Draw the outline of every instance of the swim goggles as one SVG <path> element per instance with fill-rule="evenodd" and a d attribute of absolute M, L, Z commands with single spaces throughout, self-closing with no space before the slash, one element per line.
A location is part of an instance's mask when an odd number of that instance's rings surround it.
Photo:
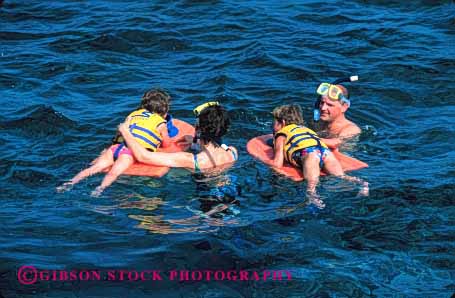
<path fill-rule="evenodd" d="M 334 101 L 338 101 L 338 100 L 346 103 L 350 106 L 350 101 L 344 96 L 343 91 L 341 88 L 336 85 L 328 83 L 321 83 L 318 87 L 316 93 L 321 96 L 327 96 L 330 100 Z"/>
<path fill-rule="evenodd" d="M 214 106 L 218 106 L 220 105 L 219 102 L 215 101 L 211 101 L 213 102 L 207 102 L 196 107 L 193 111 L 193 112 L 197 118 L 201 113 L 202 111 L 208 107 Z"/>

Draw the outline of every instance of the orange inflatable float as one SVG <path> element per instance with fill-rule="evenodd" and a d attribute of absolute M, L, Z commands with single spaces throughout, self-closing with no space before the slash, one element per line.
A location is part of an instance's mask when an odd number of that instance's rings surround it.
<path fill-rule="evenodd" d="M 173 125 L 179 129 L 179 133 L 171 139 L 176 141 L 170 146 L 165 148 L 159 148 L 158 151 L 165 152 L 175 152 L 184 151 L 188 149 L 190 146 L 181 141 L 179 143 L 178 140 L 183 140 L 184 135 L 189 135 L 194 136 L 195 130 L 193 126 L 186 122 L 178 119 L 173 119 Z M 127 175 L 142 176 L 157 177 L 161 177 L 165 175 L 169 171 L 169 167 L 156 166 L 145 164 L 140 163 L 136 162 L 127 169 L 123 174 Z M 105 172 L 109 171 L 108 168 Z"/>
<path fill-rule="evenodd" d="M 272 161 L 274 155 L 273 148 L 269 146 L 266 142 L 272 138 L 272 134 L 269 134 L 256 137 L 250 140 L 247 144 L 247 150 L 249 154 L 263 162 L 268 161 Z M 359 160 L 345 155 L 336 150 L 332 152 L 339 161 L 344 171 L 350 171 L 357 170 L 368 167 L 369 165 Z M 272 168 L 277 172 L 286 176 L 291 179 L 295 181 L 301 181 L 305 179 L 301 170 L 287 163 L 283 167 L 279 168 Z M 326 175 L 323 171 L 320 175 Z"/>

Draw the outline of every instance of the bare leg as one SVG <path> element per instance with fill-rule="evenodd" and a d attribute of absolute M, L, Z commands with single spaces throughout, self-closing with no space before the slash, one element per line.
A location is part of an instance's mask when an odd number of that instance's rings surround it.
<path fill-rule="evenodd" d="M 303 172 L 305 177 L 307 181 L 307 197 L 310 203 L 321 209 L 325 207 L 324 203 L 319 196 L 316 191 L 316 186 L 318 185 L 320 173 L 320 168 L 319 164 L 320 160 L 317 152 L 311 152 L 302 159 L 303 167 Z"/>
<path fill-rule="evenodd" d="M 328 174 L 340 177 L 344 175 L 345 175 L 340 163 L 339 162 L 332 153 L 328 153 L 324 161 L 324 169 L 327 174 Z"/>
<path fill-rule="evenodd" d="M 307 181 L 307 192 L 310 193 L 315 194 L 316 192 L 316 187 L 319 181 L 320 170 L 319 163 L 319 158 L 317 154 L 317 152 L 311 152 L 302 159 L 303 168 L 303 172 L 304 176 Z"/>
<path fill-rule="evenodd" d="M 121 154 L 104 178 L 100 186 L 99 186 L 90 194 L 93 196 L 99 196 L 104 190 L 106 188 L 112 184 L 118 177 L 120 175 L 133 164 L 134 160 L 132 156 L 125 154 Z"/>
<path fill-rule="evenodd" d="M 69 181 L 56 188 L 57 192 L 62 192 L 70 189 L 73 185 L 90 176 L 100 172 L 112 165 L 114 163 L 113 154 L 109 149 L 103 151 L 100 156 L 93 161 L 91 166 L 85 169 L 80 172 Z"/>
<path fill-rule="evenodd" d="M 360 185 L 361 187 L 360 191 L 359 191 L 358 195 L 364 196 L 368 196 L 369 194 L 369 183 L 360 178 L 352 176 L 346 175 L 342 169 L 341 165 L 338 161 L 334 156 L 333 154 L 328 154 L 324 162 L 324 169 L 328 174 L 336 176 L 340 178 Z"/>

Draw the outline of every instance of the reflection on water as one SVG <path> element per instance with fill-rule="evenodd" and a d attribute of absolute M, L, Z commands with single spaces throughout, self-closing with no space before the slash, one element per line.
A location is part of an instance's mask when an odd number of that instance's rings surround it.
<path fill-rule="evenodd" d="M 163 215 L 156 216 L 134 215 L 129 215 L 130 218 L 140 221 L 138 225 L 135 226 L 138 228 L 145 229 L 153 233 L 164 234 L 184 233 L 191 232 L 215 232 L 216 228 L 209 230 L 205 230 L 202 221 L 196 216 L 191 217 L 184 219 L 175 220 L 169 219 L 165 219 Z"/>
<path fill-rule="evenodd" d="M 84 209 L 90 210 L 100 214 L 111 216 L 121 216 L 125 215 L 129 218 L 139 222 L 135 227 L 147 230 L 153 233 L 164 234 L 186 233 L 190 232 L 205 233 L 214 232 L 223 226 L 232 226 L 239 225 L 240 221 L 237 216 L 240 212 L 240 188 L 237 182 L 237 177 L 231 175 L 224 174 L 216 176 L 193 178 L 196 186 L 194 196 L 186 199 L 182 202 L 176 203 L 170 203 L 170 198 L 166 199 L 159 197 L 149 197 L 138 194 L 124 196 L 118 200 L 118 204 L 100 205 L 95 206 L 90 204 L 83 206 Z"/>
<path fill-rule="evenodd" d="M 453 291 L 454 171 L 454 108 L 453 1 L 350 1 L 348 6 L 341 1 L 273 1 L 173 1 L 136 1 L 132 4 L 119 1 L 77 1 L 3 1 L 0 16 L 0 77 L 2 112 L 0 142 L 4 148 L 0 164 L 2 197 L 0 204 L 0 266 L 0 297 L 42 297 L 97 296 L 173 297 L 185 292 L 194 296 L 245 297 L 393 297 L 448 297 Z M 171 91 L 173 117 L 193 122 L 192 108 L 203 101 L 217 99 L 229 109 L 233 123 L 225 141 L 239 149 L 239 160 L 229 172 L 237 176 L 243 193 L 234 197 L 242 205 L 230 204 L 223 185 L 200 186 L 183 170 L 172 170 L 161 179 L 122 176 L 101 198 L 93 199 L 87 195 L 103 177 L 93 177 L 63 195 L 53 192 L 57 183 L 78 171 L 104 149 L 127 112 L 136 107 L 143 91 L 155 85 Z M 342 146 L 341 151 L 368 163 L 370 167 L 351 173 L 372 183 L 370 198 L 356 197 L 354 186 L 334 178 L 322 178 L 318 190 L 326 207 L 319 210 L 305 198 L 305 184 L 287 180 L 247 154 L 244 146 L 251 138 L 270 132 L 271 110 L 281 104 L 300 103 L 306 120 L 311 119 L 317 84 L 354 73 L 360 75 L 360 81 L 349 86 L 353 104 L 346 116 L 364 129 L 357 146 Z M 236 284 L 234 294 L 229 283 L 177 284 L 98 283 L 84 293 L 77 283 L 60 290 L 61 284 L 42 283 L 35 288 L 18 285 L 14 272 L 23 263 L 53 267 L 106 266 L 136 268 L 150 262 L 162 270 L 178 267 L 229 269 L 233 267 L 262 269 L 270 265 L 300 272 L 293 283 Z M 208 244 L 206 249 L 195 248 L 194 239 Z"/>
<path fill-rule="evenodd" d="M 123 202 L 118 205 L 118 208 L 125 209 L 139 209 L 145 211 L 151 211 L 155 210 L 161 205 L 165 205 L 166 203 L 162 198 L 156 197 L 148 198 L 144 196 L 136 196 L 140 200 Z"/>
<path fill-rule="evenodd" d="M 204 198 L 199 197 L 189 201 L 187 205 L 176 205 L 172 206 L 163 199 L 158 197 L 148 198 L 137 194 L 132 200 L 124 201 L 117 205 L 105 206 L 98 206 L 93 209 L 100 213 L 111 214 L 116 210 L 120 209 L 128 212 L 127 217 L 140 222 L 134 227 L 147 230 L 153 233 L 164 234 L 186 233 L 191 232 L 205 233 L 214 232 L 221 226 L 237 225 L 240 222 L 234 217 L 231 205 L 227 203 L 218 203 L 208 211 L 204 212 L 197 208 L 191 208 L 192 202 L 202 202 L 199 206 L 204 206 Z M 166 210 L 159 210 L 166 205 Z"/>
<path fill-rule="evenodd" d="M 164 215 L 153 216 L 153 215 L 148 216 L 142 215 L 129 215 L 129 218 L 137 220 L 141 222 L 135 227 L 147 230 L 153 233 L 162 234 L 170 234 L 194 232 L 203 233 L 209 233 L 216 232 L 219 227 L 239 224 L 238 221 L 234 219 L 228 220 L 203 216 L 192 216 L 187 218 L 177 219 L 166 219 Z"/>
<path fill-rule="evenodd" d="M 277 207 L 277 212 L 280 217 L 285 216 L 287 216 L 299 210 L 302 210 L 309 207 L 312 203 L 310 199 L 308 199 L 301 202 L 294 204 L 284 205 L 278 208 Z M 322 206 L 321 209 L 325 207 L 325 205 Z"/>

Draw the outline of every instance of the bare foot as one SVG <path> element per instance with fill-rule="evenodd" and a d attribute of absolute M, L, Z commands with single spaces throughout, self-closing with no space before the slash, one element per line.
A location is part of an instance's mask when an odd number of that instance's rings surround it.
<path fill-rule="evenodd" d="M 321 209 L 325 208 L 326 205 L 325 204 L 319 195 L 315 192 L 307 192 L 307 197 L 310 204 L 314 204 L 317 208 Z"/>
<path fill-rule="evenodd" d="M 369 184 L 368 182 L 364 182 L 362 187 L 361 188 L 358 193 L 358 196 L 369 196 Z"/>
<path fill-rule="evenodd" d="M 99 186 L 95 189 L 95 190 L 91 192 L 90 196 L 93 197 L 97 198 L 101 196 L 101 195 L 104 190 L 104 189 Z"/>
<path fill-rule="evenodd" d="M 56 186 L 56 190 L 58 193 L 62 193 L 71 189 L 74 185 L 74 184 L 70 182 L 66 182 L 61 185 L 57 187 Z"/>

